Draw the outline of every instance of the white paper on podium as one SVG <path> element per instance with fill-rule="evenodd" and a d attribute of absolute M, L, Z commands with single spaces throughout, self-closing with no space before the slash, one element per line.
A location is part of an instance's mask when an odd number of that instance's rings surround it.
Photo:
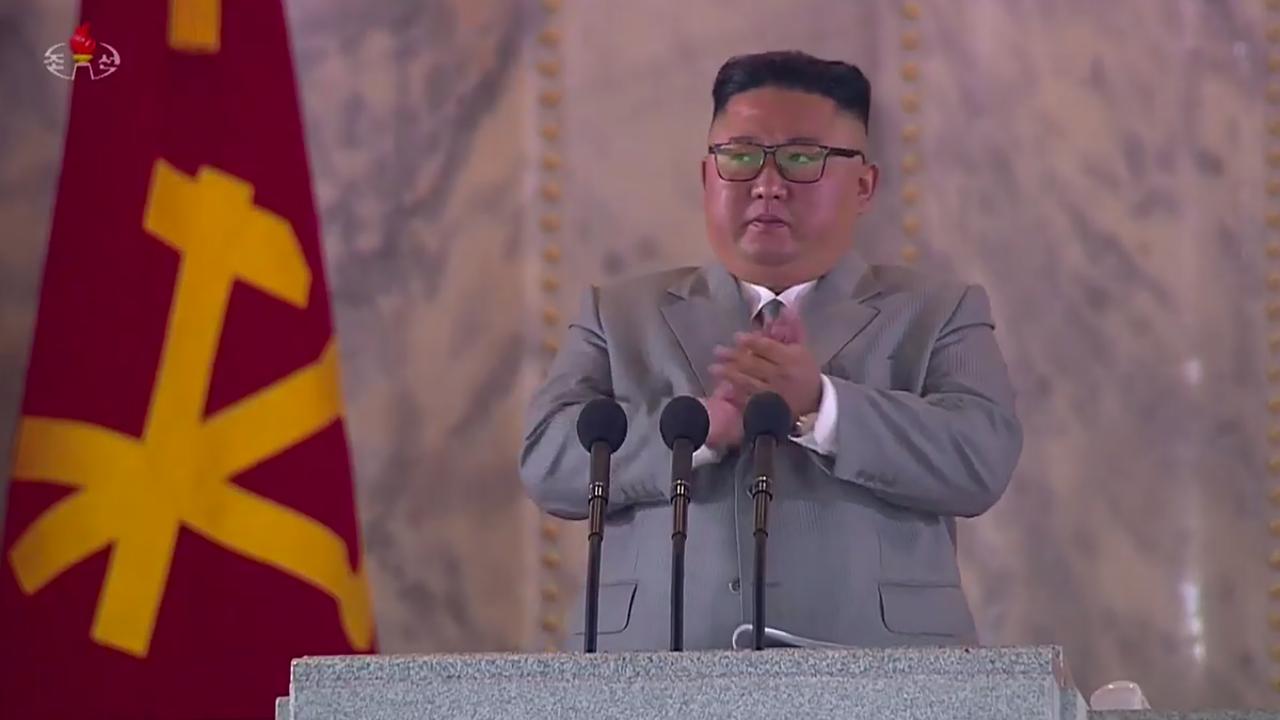
<path fill-rule="evenodd" d="M 792 634 L 776 628 L 766 626 L 764 633 L 764 648 L 790 647 L 818 649 L 847 649 L 854 647 L 805 637 Z M 734 650 L 748 650 L 753 648 L 753 624 L 745 623 L 738 626 L 732 634 L 731 645 Z"/>

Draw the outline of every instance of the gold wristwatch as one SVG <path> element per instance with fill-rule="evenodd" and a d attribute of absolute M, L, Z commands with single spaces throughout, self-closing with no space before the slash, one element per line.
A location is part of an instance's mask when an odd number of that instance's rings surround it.
<path fill-rule="evenodd" d="M 800 438 L 812 432 L 816 423 L 818 412 L 812 412 L 801 416 L 796 419 L 790 434 L 794 438 Z"/>

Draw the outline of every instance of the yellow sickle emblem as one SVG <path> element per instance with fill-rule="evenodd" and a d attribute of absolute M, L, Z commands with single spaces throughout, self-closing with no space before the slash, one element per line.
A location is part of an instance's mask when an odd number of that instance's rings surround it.
<path fill-rule="evenodd" d="M 334 597 L 345 636 L 356 650 L 371 648 L 373 625 L 365 575 L 350 568 L 347 545 L 336 532 L 305 514 L 231 484 L 232 477 L 317 433 L 341 416 L 337 352 L 332 338 L 315 361 L 205 418 L 202 414 L 233 283 L 244 282 L 299 309 L 307 306 L 312 278 L 295 233 L 287 220 L 253 204 L 253 185 L 210 166 L 202 166 L 193 179 L 161 159 L 154 166 L 143 223 L 148 233 L 180 252 L 181 258 L 163 349 L 143 434 L 140 439 L 85 422 L 45 417 L 22 417 L 17 435 L 14 480 L 54 483 L 76 489 L 40 515 L 15 541 L 9 558 L 22 591 L 31 595 L 87 557 L 110 545 L 112 552 L 90 635 L 95 642 L 142 658 L 147 655 L 181 526 L 227 549 L 302 580 Z"/>

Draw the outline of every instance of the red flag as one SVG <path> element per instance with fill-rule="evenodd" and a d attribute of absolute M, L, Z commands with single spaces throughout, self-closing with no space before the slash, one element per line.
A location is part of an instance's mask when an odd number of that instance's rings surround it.
<path fill-rule="evenodd" d="M 18 718 L 271 718 L 274 698 L 287 694 L 289 661 L 296 656 L 371 650 L 374 632 L 361 559 L 338 381 L 337 356 L 283 8 L 278 0 L 83 0 L 81 25 L 65 46 L 63 73 L 75 75 L 70 121 L 14 458 L 0 571 L 0 715 Z"/>

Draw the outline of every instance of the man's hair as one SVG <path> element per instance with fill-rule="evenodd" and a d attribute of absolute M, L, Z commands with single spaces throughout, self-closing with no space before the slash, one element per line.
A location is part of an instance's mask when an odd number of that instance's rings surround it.
<path fill-rule="evenodd" d="M 763 87 L 776 87 L 821 95 L 834 101 L 840 109 L 858 118 L 865 127 L 869 127 L 871 89 L 869 81 L 857 66 L 839 61 L 824 60 L 800 51 L 771 51 L 732 57 L 722 65 L 717 74 L 712 88 L 713 108 L 713 119 L 719 115 L 732 97 L 740 93 Z"/>

